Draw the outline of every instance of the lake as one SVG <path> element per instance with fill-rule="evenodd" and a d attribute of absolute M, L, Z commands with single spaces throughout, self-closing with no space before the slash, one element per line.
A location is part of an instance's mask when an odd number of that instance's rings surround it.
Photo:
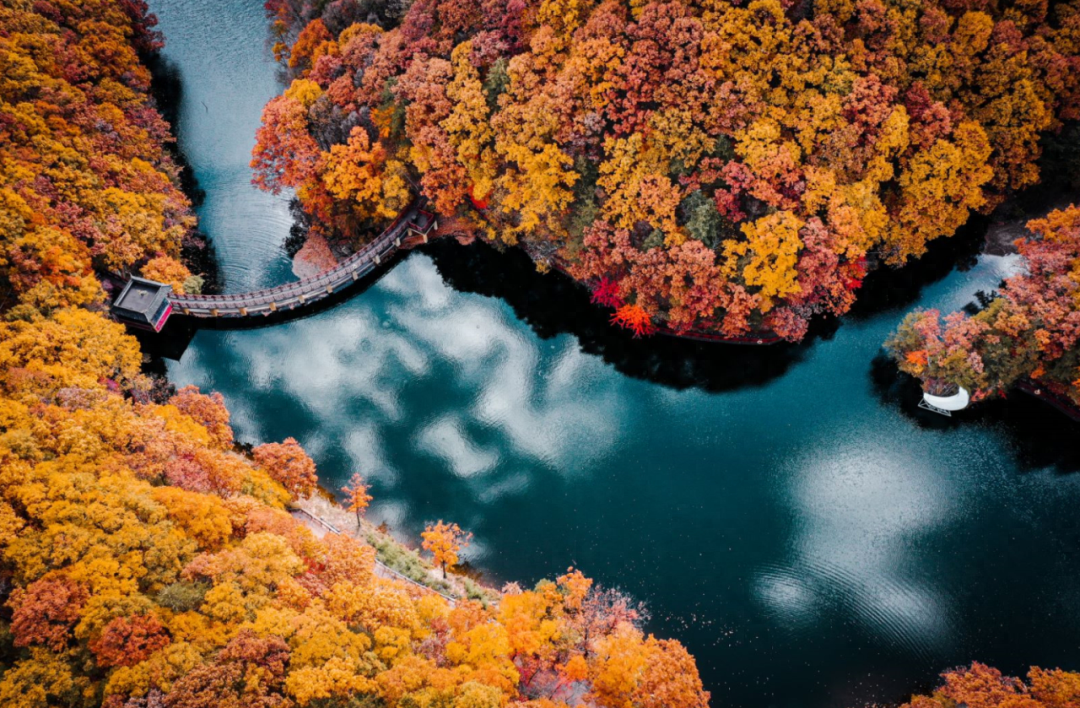
<path fill-rule="evenodd" d="M 443 242 L 412 253 L 356 297 L 306 319 L 252 331 L 200 331 L 168 373 L 172 382 L 223 393 L 239 440 L 255 444 L 295 436 L 317 461 L 324 486 L 336 490 L 356 471 L 373 484 L 371 518 L 413 541 L 427 520 L 454 520 L 476 535 L 465 558 L 493 584 L 553 577 L 572 566 L 649 604 L 651 632 L 680 639 L 696 657 L 714 705 L 736 708 L 857 706 L 869 701 L 894 702 L 931 685 L 940 670 L 976 659 L 1018 673 L 1031 664 L 1080 669 L 1080 571 L 1076 424 L 1022 394 L 950 420 L 916 409 L 918 391 L 879 356 L 881 343 L 909 309 L 916 306 L 954 310 L 995 285 L 1017 265 L 1015 256 L 977 255 L 981 236 L 974 226 L 901 275 L 878 273 L 868 278 L 862 303 L 843 322 L 822 325 L 804 345 L 755 348 L 630 337 L 612 330 L 582 290 L 561 276 L 537 274 L 522 254 Z M 197 211 L 214 246 L 225 292 L 283 283 L 294 277 L 283 245 L 292 223 L 286 197 L 267 196 L 250 186 L 249 156 L 263 103 L 282 89 L 268 50 L 268 25 L 258 0 L 150 0 L 166 38 L 165 63 L 179 80 L 176 134 L 205 198 Z"/>

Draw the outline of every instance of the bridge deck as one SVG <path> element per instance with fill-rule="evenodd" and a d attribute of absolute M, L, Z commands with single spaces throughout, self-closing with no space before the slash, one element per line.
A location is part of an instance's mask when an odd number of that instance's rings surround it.
<path fill-rule="evenodd" d="M 238 318 L 269 315 L 280 310 L 290 310 L 316 302 L 369 274 L 403 247 L 404 240 L 410 233 L 425 237 L 436 225 L 432 216 L 422 210 L 423 200 L 416 198 L 379 237 L 333 268 L 312 277 L 270 288 L 238 294 L 204 295 L 172 294 L 169 298 L 176 313 L 198 318 Z"/>

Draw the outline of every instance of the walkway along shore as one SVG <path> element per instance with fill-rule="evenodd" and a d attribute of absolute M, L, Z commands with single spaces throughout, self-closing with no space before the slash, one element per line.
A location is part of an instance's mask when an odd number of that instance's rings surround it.
<path fill-rule="evenodd" d="M 288 510 L 292 515 L 299 520 L 317 536 L 321 537 L 328 532 L 343 535 L 357 535 L 345 532 L 321 517 L 302 507 L 293 507 Z M 402 581 L 425 592 L 438 595 L 446 600 L 451 606 L 455 606 L 458 599 L 417 581 L 402 574 L 375 558 L 375 573 L 384 578 Z"/>

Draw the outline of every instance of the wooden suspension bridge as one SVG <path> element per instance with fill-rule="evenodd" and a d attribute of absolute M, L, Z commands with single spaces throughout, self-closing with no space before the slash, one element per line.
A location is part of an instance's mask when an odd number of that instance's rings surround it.
<path fill-rule="evenodd" d="M 418 195 L 377 238 L 332 268 L 313 276 L 279 286 L 242 293 L 224 294 L 175 294 L 169 285 L 134 277 L 130 279 L 112 305 L 111 311 L 115 318 L 134 328 L 160 332 L 172 314 L 204 322 L 200 326 L 231 328 L 258 327 L 307 313 L 326 301 L 372 273 L 402 251 L 428 241 L 429 234 L 439 227 L 435 216 L 424 209 L 427 199 Z M 760 332 L 741 337 L 733 337 L 697 330 L 679 331 L 659 327 L 656 333 L 678 338 L 720 343 L 763 345 L 779 343 L 783 339 L 770 332 Z M 555 268 L 568 275 L 565 264 L 555 261 Z"/>
<path fill-rule="evenodd" d="M 388 261 L 400 251 L 428 241 L 428 235 L 439 226 L 433 214 L 423 209 L 426 200 L 417 197 L 377 238 L 332 268 L 310 277 L 275 287 L 235 294 L 174 294 L 170 286 L 133 277 L 113 303 L 112 312 L 116 318 L 132 326 L 157 332 L 163 328 L 170 315 L 177 314 L 199 319 L 241 320 L 268 317 L 275 314 L 308 308 L 359 281 Z"/>

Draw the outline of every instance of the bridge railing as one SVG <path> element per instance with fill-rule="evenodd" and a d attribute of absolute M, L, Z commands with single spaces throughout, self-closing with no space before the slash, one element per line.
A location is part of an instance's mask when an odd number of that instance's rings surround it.
<path fill-rule="evenodd" d="M 375 563 L 376 572 L 384 577 L 400 580 L 422 590 L 442 597 L 452 606 L 456 605 L 457 599 L 425 584 L 419 582 L 399 572 L 376 558 Z M 334 525 L 317 515 L 303 508 L 297 507 L 290 510 L 294 515 L 302 515 L 309 519 L 331 533 L 343 535 L 342 531 Z M 359 533 L 349 533 L 354 537 L 359 537 Z"/>
<path fill-rule="evenodd" d="M 266 315 L 283 309 L 288 310 L 323 299 L 342 287 L 367 275 L 401 248 L 403 239 L 419 212 L 422 202 L 415 199 L 379 237 L 333 268 L 311 277 L 270 288 L 239 294 L 207 295 L 171 295 L 170 300 L 181 314 L 197 317 L 242 317 L 254 315 Z"/>

